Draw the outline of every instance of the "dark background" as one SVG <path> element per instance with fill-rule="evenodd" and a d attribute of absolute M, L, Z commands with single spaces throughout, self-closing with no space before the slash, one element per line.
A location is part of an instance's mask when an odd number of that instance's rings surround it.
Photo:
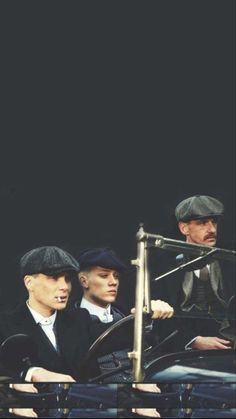
<path fill-rule="evenodd" d="M 136 256 L 135 236 L 139 223 L 143 221 L 147 231 L 180 239 L 173 215 L 175 207 L 180 200 L 197 193 L 211 195 L 224 202 L 226 215 L 220 227 L 219 246 L 233 249 L 235 242 L 235 2 L 230 0 L 162 0 L 144 2 L 131 1 L 43 2 L 1 2 L 1 166 L 0 188 L 1 232 L 1 271 L 0 288 L 1 306 L 15 305 L 22 297 L 22 284 L 18 276 L 18 260 L 29 249 L 43 245 L 56 245 L 68 250 L 75 256 L 86 247 L 109 245 L 128 263 Z M 124 305 L 132 304 L 136 270 L 131 267 L 121 286 L 120 302 Z"/>

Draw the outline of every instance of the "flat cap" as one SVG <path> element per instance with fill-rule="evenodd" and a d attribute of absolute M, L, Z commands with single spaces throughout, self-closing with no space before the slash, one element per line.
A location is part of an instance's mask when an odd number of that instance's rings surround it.
<path fill-rule="evenodd" d="M 51 246 L 42 247 L 33 249 L 28 252 L 21 258 L 20 263 L 20 273 L 23 278 L 26 275 L 31 275 L 35 274 L 42 273 L 46 275 L 56 275 L 63 272 L 79 272 L 79 264 L 72 255 L 65 251 L 57 247 Z"/>
<path fill-rule="evenodd" d="M 113 269 L 119 272 L 126 270 L 127 268 L 125 264 L 123 264 L 115 253 L 111 248 L 94 248 L 92 249 L 88 249 L 81 254 L 79 258 L 79 262 L 81 270 L 97 266 L 103 267 L 109 269 Z"/>
<path fill-rule="evenodd" d="M 178 221 L 184 221 L 182 222 L 209 217 L 219 217 L 223 215 L 224 211 L 224 207 L 222 203 L 213 197 L 201 195 L 195 195 L 197 196 L 190 197 L 180 202 L 177 206 L 175 210 L 175 215 Z"/>

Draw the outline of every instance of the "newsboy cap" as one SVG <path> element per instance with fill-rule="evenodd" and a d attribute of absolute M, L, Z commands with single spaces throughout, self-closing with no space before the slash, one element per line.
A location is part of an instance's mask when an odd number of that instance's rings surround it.
<path fill-rule="evenodd" d="M 119 272 L 126 270 L 127 268 L 125 264 L 123 264 L 113 250 L 109 248 L 92 248 L 94 249 L 89 249 L 85 251 L 81 254 L 79 258 L 80 270 L 82 270 L 93 267 L 98 266 L 109 269 L 113 269 Z"/>
<path fill-rule="evenodd" d="M 213 197 L 201 195 L 195 195 L 197 196 L 190 197 L 180 202 L 177 206 L 175 210 L 175 215 L 178 221 L 183 221 L 183 222 L 192 220 L 196 219 L 200 219 L 208 217 L 219 217 L 223 215 L 224 211 L 224 207 L 222 203 Z"/>
<path fill-rule="evenodd" d="M 26 275 L 31 275 L 41 273 L 47 275 L 56 275 L 65 272 L 79 272 L 79 264 L 74 258 L 74 257 L 67 252 L 57 247 L 51 246 L 46 246 L 33 249 L 28 252 L 21 258 L 20 263 L 20 273 L 23 278 Z"/>

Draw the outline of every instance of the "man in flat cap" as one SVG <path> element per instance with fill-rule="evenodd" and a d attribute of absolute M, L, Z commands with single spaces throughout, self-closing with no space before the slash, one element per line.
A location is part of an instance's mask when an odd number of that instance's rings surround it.
<path fill-rule="evenodd" d="M 79 274 L 79 263 L 67 252 L 57 247 L 47 246 L 31 250 L 20 259 L 20 274 L 28 291 L 29 299 L 10 313 L 2 313 L 0 317 L 0 343 L 15 334 L 24 334 L 29 336 L 36 350 L 32 363 L 32 367 L 26 369 L 20 379 L 25 381 L 38 382 L 42 381 L 47 382 L 53 381 L 68 382 L 81 379 L 80 371 L 86 354 L 92 343 L 108 326 L 102 322 L 95 328 L 87 309 L 82 308 L 71 310 L 65 310 L 71 290 L 71 279 L 73 274 Z M 16 370 L 10 366 L 7 360 L 7 367 L 5 362 L 4 374 L 19 380 Z M 92 373 L 98 374 L 96 360 L 91 369 Z M 158 311 L 154 311 L 154 317 L 160 315 Z M 166 310 L 162 315 L 171 315 Z M 111 292 L 110 297 L 115 293 Z"/>
<path fill-rule="evenodd" d="M 64 310 L 67 304 L 71 289 L 71 276 L 79 272 L 79 264 L 69 253 L 57 247 L 47 246 L 31 250 L 21 258 L 20 267 L 21 276 L 28 291 L 28 300 L 23 305 L 18 307 L 11 313 L 5 313 L 1 315 L 0 324 L 0 343 L 14 334 L 26 334 L 31 338 L 36 348 L 37 355 L 32 368 L 27 370 L 24 379 L 31 382 L 44 381 L 73 381 L 79 379 L 80 366 L 92 341 L 90 316 L 86 310 L 80 310 L 76 312 L 68 312 Z"/>
<path fill-rule="evenodd" d="M 127 268 L 112 249 L 108 248 L 93 248 L 82 253 L 79 259 L 80 269 L 79 278 L 83 291 L 82 301 L 76 304 L 78 307 L 87 309 L 94 323 L 104 323 L 109 324 L 114 323 L 125 317 L 123 313 L 116 307 L 115 303 L 118 292 L 120 278 Z M 122 351 L 117 351 L 100 358 L 99 365 L 102 372 L 107 372 L 116 366 L 120 363 L 125 366 L 127 366 L 127 370 L 113 375 L 107 379 L 107 382 L 119 382 L 132 381 L 131 365 L 127 355 L 127 349 Z M 152 301 L 153 318 L 164 319 L 173 316 L 173 308 L 162 300 Z"/>
<path fill-rule="evenodd" d="M 228 301 L 233 293 L 233 277 L 224 276 L 222 269 L 218 260 L 207 260 L 205 266 L 196 266 L 195 270 L 177 274 L 175 278 L 171 277 L 164 284 L 168 290 L 168 296 L 167 300 L 174 306 L 176 314 L 181 316 L 177 327 L 180 331 L 181 349 L 225 349 L 231 347 L 232 342 L 226 338 L 223 332 Z M 222 216 L 224 212 L 224 207 L 222 203 L 213 197 L 201 195 L 196 195 L 183 200 L 177 206 L 175 210 L 175 214 L 180 232 L 185 236 L 186 242 L 201 245 L 206 245 L 212 247 L 216 246 L 218 221 Z M 186 257 L 180 261 L 182 263 L 187 261 Z"/>

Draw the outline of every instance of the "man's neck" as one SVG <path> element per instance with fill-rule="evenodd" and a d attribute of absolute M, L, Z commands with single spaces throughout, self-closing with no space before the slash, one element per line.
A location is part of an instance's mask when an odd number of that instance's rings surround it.
<path fill-rule="evenodd" d="M 96 306 L 101 308 L 106 309 L 110 306 L 110 304 L 105 302 L 103 303 L 102 301 L 95 299 L 93 299 L 86 295 L 83 295 L 83 298 L 90 303 Z"/>
<path fill-rule="evenodd" d="M 39 314 L 46 318 L 47 318 L 54 314 L 55 312 L 55 310 L 49 308 L 41 305 L 42 304 L 39 304 L 30 298 L 29 299 L 28 301 L 27 301 L 30 308 L 37 312 Z"/>

